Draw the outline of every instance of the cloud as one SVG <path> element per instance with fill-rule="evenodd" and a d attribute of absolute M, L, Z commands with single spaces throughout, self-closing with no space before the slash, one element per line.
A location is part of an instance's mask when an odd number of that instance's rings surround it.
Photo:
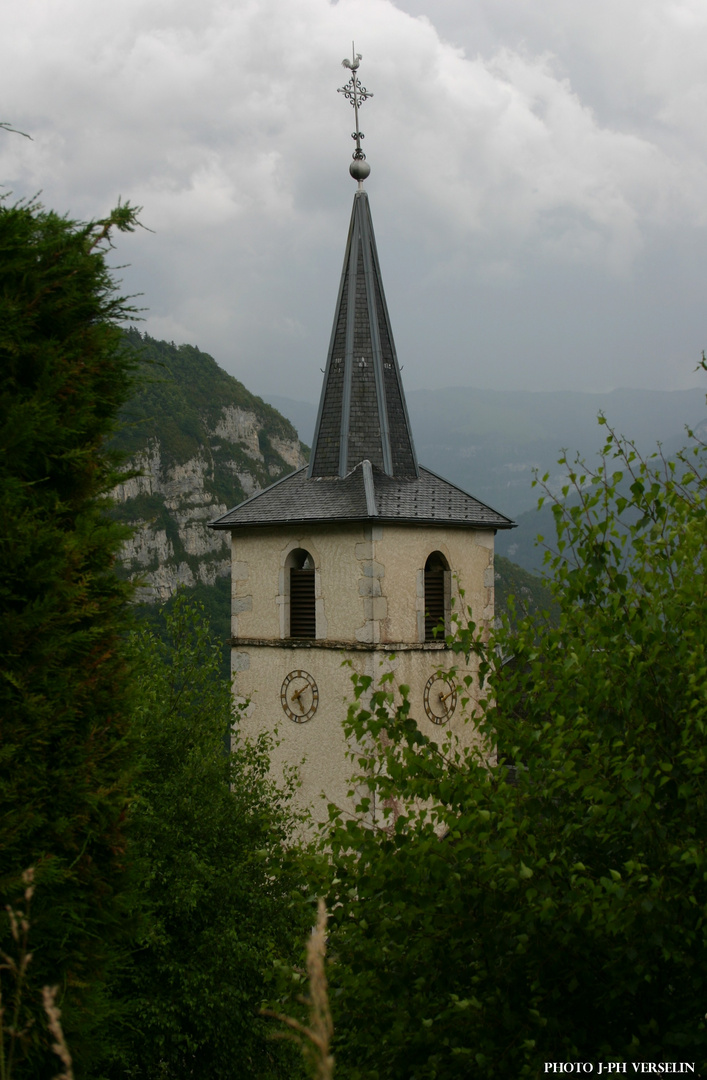
<path fill-rule="evenodd" d="M 516 288 L 541 274 L 592 273 L 627 282 L 666 231 L 704 228 L 705 136 L 701 120 L 707 100 L 700 52 L 707 30 L 702 3 L 626 0 L 626 4 L 567 5 L 565 0 L 532 5 L 506 0 L 480 5 L 485 49 L 474 54 L 437 25 L 439 14 L 459 27 L 470 7 L 440 0 L 422 17 L 387 0 L 124 0 L 119 6 L 83 0 L 27 0 L 4 29 L 0 49 L 5 118 L 32 134 L 34 142 L 8 136 L 0 141 L 0 178 L 19 195 L 43 190 L 46 203 L 81 218 L 101 215 L 120 195 L 144 206 L 144 221 L 155 230 L 120 245 L 134 266 L 124 274 L 128 288 L 143 292 L 154 333 L 179 334 L 218 354 L 245 378 L 284 380 L 290 393 L 316 386 L 331 319 L 352 185 L 346 173 L 354 117 L 337 91 L 349 74 L 338 66 L 353 36 L 364 57 L 360 75 L 376 96 L 361 111 L 377 226 L 386 235 L 392 266 L 416 263 L 436 305 L 451 276 L 495 288 Z M 414 340 L 417 297 L 401 310 Z"/>
<path fill-rule="evenodd" d="M 194 20 L 194 4 L 165 5 L 159 0 L 121 5 L 119 20 L 113 7 L 75 1 L 69 5 L 29 4 L 34 53 L 31 63 L 18 63 L 11 31 L 5 36 L 6 68 L 22 118 L 32 126 L 41 154 L 23 153 L 22 181 L 45 187 L 47 162 L 41 151 L 49 140 L 57 168 L 51 180 L 84 210 L 97 211 L 106 190 L 130 189 L 172 228 L 180 218 L 232 220 L 245 213 L 283 220 L 292 214 L 294 192 L 307 185 L 320 187 L 321 177 L 345 156 L 343 102 L 333 96 L 334 61 L 351 26 L 366 26 L 366 51 L 374 58 L 365 76 L 374 78 L 380 103 L 367 103 L 363 113 L 373 165 L 409 199 L 425 198 L 453 233 L 487 231 L 496 224 L 523 242 L 554 210 L 575 212 L 575 234 L 585 226 L 592 235 L 587 254 L 596 257 L 598 232 L 606 236 L 606 259 L 614 262 L 616 243 L 630 244 L 634 226 L 676 182 L 668 160 L 646 140 L 601 126 L 545 54 L 535 55 L 503 48 L 490 57 L 469 59 L 441 39 L 429 21 L 411 18 L 384 0 L 265 0 L 227 5 L 213 0 L 199 5 L 200 20 Z"/>

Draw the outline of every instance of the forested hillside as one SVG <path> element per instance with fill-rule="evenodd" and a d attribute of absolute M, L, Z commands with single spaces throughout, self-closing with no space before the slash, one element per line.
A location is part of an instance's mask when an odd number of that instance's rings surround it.
<path fill-rule="evenodd" d="M 556 612 L 556 603 L 548 586 L 543 579 L 497 553 L 494 560 L 495 572 L 495 602 L 497 619 L 506 614 L 511 614 L 514 623 L 519 616 L 530 615 L 546 611 L 554 616 Z M 510 604 L 511 598 L 513 602 L 513 611 Z"/>
<path fill-rule="evenodd" d="M 116 489 L 116 516 L 137 530 L 124 547 L 122 561 L 126 575 L 142 582 L 138 598 L 149 604 L 168 601 L 181 584 L 196 594 L 227 637 L 230 568 L 228 536 L 208 530 L 206 523 L 306 461 L 307 448 L 301 444 L 291 423 L 220 368 L 214 359 L 194 346 L 158 341 L 131 329 L 126 336 L 128 345 L 137 351 L 141 362 L 141 380 L 138 391 L 121 413 L 121 427 L 112 444 L 127 455 L 137 474 Z"/>

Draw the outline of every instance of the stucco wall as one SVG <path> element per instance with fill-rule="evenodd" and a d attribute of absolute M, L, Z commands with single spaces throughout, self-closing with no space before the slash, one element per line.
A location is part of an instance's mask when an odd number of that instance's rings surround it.
<path fill-rule="evenodd" d="M 372 676 L 375 686 L 386 671 L 394 670 L 396 685 L 405 684 L 410 687 L 411 714 L 425 733 L 441 745 L 451 731 L 465 746 L 479 742 L 472 720 L 473 702 L 463 709 L 460 694 L 451 720 L 439 725 L 429 720 L 424 707 L 424 688 L 429 678 L 439 670 L 448 670 L 459 657 L 432 644 L 394 653 L 377 650 L 349 651 L 343 649 L 274 647 L 250 644 L 244 648 L 234 647 L 232 654 L 237 698 L 244 705 L 241 722 L 243 731 L 254 735 L 263 730 L 276 734 L 271 764 L 275 775 L 281 775 L 285 766 L 297 765 L 302 783 L 296 798 L 298 805 L 311 807 L 315 820 L 326 820 L 328 801 L 353 811 L 357 797 L 349 797 L 350 779 L 357 767 L 346 756 L 354 748 L 346 743 L 343 725 L 349 705 L 354 699 L 351 677 L 353 671 Z M 312 718 L 303 723 L 292 722 L 283 710 L 281 696 L 282 683 L 291 672 L 304 670 L 316 682 L 319 695 L 318 707 Z M 467 669 L 462 662 L 457 668 L 458 677 L 476 673 L 474 663 Z"/>
<path fill-rule="evenodd" d="M 310 805 L 318 821 L 326 818 L 326 799 L 352 809 L 349 780 L 354 767 L 348 760 L 343 728 L 348 703 L 353 700 L 351 670 L 372 676 L 375 684 L 383 672 L 394 669 L 396 683 L 410 685 L 412 714 L 426 733 L 442 742 L 450 729 L 465 744 L 477 739 L 473 723 L 465 723 L 460 700 L 450 720 L 438 726 L 429 719 L 424 710 L 424 686 L 437 669 L 449 670 L 460 659 L 436 642 L 424 644 L 424 564 L 432 551 L 441 551 L 451 568 L 456 611 L 470 605 L 476 623 L 493 620 L 493 532 L 394 525 L 358 526 L 331 525 L 311 531 L 285 526 L 270 530 L 249 530 L 232 537 L 233 573 L 232 665 L 238 701 L 247 703 L 242 720 L 244 731 L 278 731 L 272 766 L 277 774 L 286 764 L 299 766 L 302 782 L 298 798 L 302 805 Z M 318 640 L 311 644 L 288 640 L 286 559 L 295 548 L 304 548 L 314 557 Z M 288 673 L 304 669 L 315 680 L 319 696 L 316 713 L 305 723 L 294 723 L 283 710 L 280 691 Z"/>
<path fill-rule="evenodd" d="M 441 551 L 452 569 L 452 593 L 457 611 L 471 606 L 476 623 L 493 620 L 493 533 L 489 531 L 394 525 L 357 526 L 334 525 L 309 531 L 293 526 L 235 532 L 232 542 L 233 637 L 280 639 L 287 637 L 287 576 L 285 566 L 288 554 L 296 548 L 306 548 L 315 562 L 315 589 L 317 600 L 317 639 L 375 643 L 418 642 L 424 640 L 424 590 L 422 577 L 427 557 L 435 550 Z"/>

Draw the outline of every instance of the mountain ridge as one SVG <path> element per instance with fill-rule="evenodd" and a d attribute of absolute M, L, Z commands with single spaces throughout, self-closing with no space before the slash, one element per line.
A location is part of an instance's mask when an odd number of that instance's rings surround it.
<path fill-rule="evenodd" d="M 168 601 L 179 587 L 212 586 L 230 574 L 229 537 L 206 528 L 208 522 L 307 461 L 307 450 L 289 421 L 220 368 L 214 359 L 196 347 L 163 342 L 133 330 L 126 332 L 126 344 L 140 359 L 138 390 L 121 414 L 121 425 L 111 445 L 126 457 L 134 474 L 115 489 L 115 516 L 133 527 L 133 537 L 124 546 L 121 561 L 124 574 L 139 583 L 138 598 L 145 601 Z"/>
<path fill-rule="evenodd" d="M 467 387 L 439 387 L 435 389 L 405 391 L 418 460 L 504 514 L 516 516 L 534 508 L 537 498 L 532 486 L 533 470 L 550 474 L 550 487 L 559 493 L 565 476 L 556 463 L 564 447 L 590 459 L 602 446 L 605 432 L 598 427 L 597 414 L 602 413 L 612 427 L 635 441 L 643 452 L 652 453 L 657 442 L 682 444 L 685 424 L 695 427 L 707 417 L 704 388 L 672 391 L 621 389 L 602 394 L 560 390 L 554 391 L 484 390 Z M 269 400 L 294 423 L 303 439 L 311 438 L 317 411 L 314 404 L 269 394 Z"/>

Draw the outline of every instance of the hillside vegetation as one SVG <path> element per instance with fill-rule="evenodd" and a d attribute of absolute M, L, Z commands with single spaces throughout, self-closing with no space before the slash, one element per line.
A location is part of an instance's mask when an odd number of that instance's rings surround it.
<path fill-rule="evenodd" d="M 194 591 L 227 637 L 230 558 L 228 536 L 207 529 L 208 522 L 305 462 L 307 453 L 290 422 L 219 367 L 214 358 L 193 346 L 158 341 L 131 329 L 126 335 L 126 345 L 139 356 L 140 388 L 121 413 L 121 428 L 111 445 L 126 455 L 136 474 L 117 487 L 115 517 L 135 529 L 133 539 L 124 546 L 122 556 L 123 573 L 140 585 L 139 598 L 149 603 L 170 601 L 180 585 Z"/>
<path fill-rule="evenodd" d="M 277 449 L 278 444 L 295 442 L 298 436 L 292 423 L 217 364 L 214 357 L 194 346 L 158 340 L 133 328 L 127 330 L 125 338 L 141 359 L 142 377 L 137 391 L 121 412 L 122 425 L 112 444 L 130 456 L 140 453 L 154 437 L 159 438 L 164 461 L 182 465 L 208 445 L 225 409 L 241 409 L 257 418 L 259 449 L 266 469 L 261 478 L 268 481 L 267 467 L 282 468 L 285 463 Z M 244 492 L 236 487 L 222 487 L 223 477 L 217 474 L 214 478 L 215 490 L 227 503 L 232 495 L 243 500 Z M 243 464 L 253 465 L 254 457 L 245 453 Z"/>
<path fill-rule="evenodd" d="M 556 616 L 557 604 L 548 585 L 541 578 L 502 556 L 495 555 L 494 563 L 495 571 L 495 603 L 497 619 L 505 614 L 512 615 L 512 621 L 526 615 L 533 616 L 546 611 L 552 617 Z M 514 604 L 511 612 L 511 599 Z"/>

